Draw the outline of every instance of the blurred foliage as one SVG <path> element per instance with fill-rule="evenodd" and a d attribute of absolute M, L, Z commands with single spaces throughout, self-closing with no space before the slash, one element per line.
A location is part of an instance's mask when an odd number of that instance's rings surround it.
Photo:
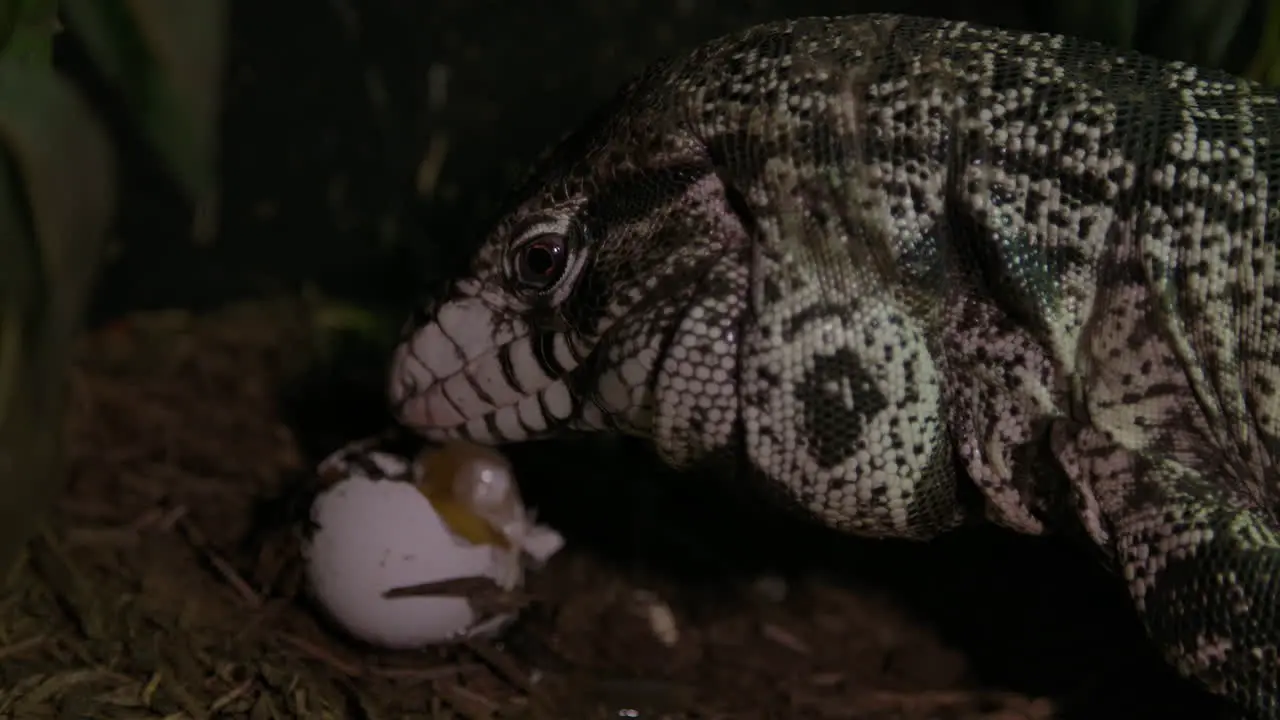
<path fill-rule="evenodd" d="M 1259 45 L 1244 73 L 1248 77 L 1271 86 L 1280 86 L 1280 0 L 1271 0 L 1267 4 L 1268 11 L 1264 20 L 1260 25 L 1260 38 Z"/>
<path fill-rule="evenodd" d="M 1136 50 L 1159 57 L 1186 61 L 1203 66 L 1219 68 L 1271 85 L 1280 84 L 1280 0 L 1060 0 L 1056 2 L 1032 4 L 1030 12 L 1044 30 L 1089 38 L 1117 47 Z"/>
<path fill-rule="evenodd" d="M 115 212 L 116 166 L 111 137 L 78 87 L 54 67 L 53 46 L 72 34 L 127 107 L 132 120 L 197 206 L 216 193 L 215 152 L 217 114 L 227 3 L 217 0 L 0 0 L 0 569 L 8 567 L 22 543 L 29 537 L 61 487 L 60 449 L 69 363 Z"/>

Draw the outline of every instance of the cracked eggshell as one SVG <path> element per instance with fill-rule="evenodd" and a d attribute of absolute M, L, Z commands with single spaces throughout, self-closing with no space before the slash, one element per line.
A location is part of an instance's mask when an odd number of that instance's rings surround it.
<path fill-rule="evenodd" d="M 383 597 L 386 590 L 465 577 L 490 576 L 502 587 L 516 588 L 523 579 L 515 550 L 469 543 L 450 531 L 431 503 L 411 481 L 409 460 L 385 453 L 371 451 L 355 463 L 343 463 L 344 475 L 317 496 L 311 506 L 312 531 L 303 548 L 307 577 L 312 594 L 329 616 L 356 638 L 386 648 L 407 649 L 457 641 L 469 636 L 498 632 L 514 619 L 512 614 L 480 619 L 464 597 L 445 596 Z"/>

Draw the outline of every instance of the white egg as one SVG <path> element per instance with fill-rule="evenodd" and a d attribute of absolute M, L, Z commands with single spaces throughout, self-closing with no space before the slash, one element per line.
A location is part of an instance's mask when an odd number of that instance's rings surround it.
<path fill-rule="evenodd" d="M 313 595 L 326 612 L 354 637 L 385 648 L 406 649 L 455 641 L 470 636 L 497 632 L 510 623 L 514 616 L 479 617 L 466 598 L 453 596 L 383 597 L 388 590 L 459 578 L 488 576 L 504 589 L 515 589 L 523 580 L 518 551 L 490 545 L 474 545 L 452 532 L 427 498 L 411 483 L 410 460 L 383 452 L 365 452 L 355 459 L 344 449 L 325 462 L 342 468 L 344 476 L 317 496 L 310 510 L 314 526 L 303 548 L 308 581 Z"/>

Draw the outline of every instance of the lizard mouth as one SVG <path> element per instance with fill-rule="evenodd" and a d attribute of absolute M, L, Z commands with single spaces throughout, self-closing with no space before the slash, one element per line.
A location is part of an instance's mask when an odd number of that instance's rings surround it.
<path fill-rule="evenodd" d="M 527 324 L 496 313 L 477 297 L 445 302 L 431 320 L 407 332 L 392 356 L 389 381 L 389 398 L 398 421 L 427 438 L 438 441 L 463 439 L 488 445 L 532 439 L 555 428 L 570 418 L 575 410 L 567 379 L 585 355 L 565 333 L 539 333 Z"/>

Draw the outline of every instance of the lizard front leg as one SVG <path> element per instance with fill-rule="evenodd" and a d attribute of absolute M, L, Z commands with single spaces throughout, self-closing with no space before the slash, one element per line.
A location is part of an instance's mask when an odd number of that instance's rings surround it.
<path fill-rule="evenodd" d="M 1272 525 L 1243 499 L 1229 490 L 1230 484 L 1169 460 L 1153 459 L 1123 447 L 1099 431 L 1077 423 L 1057 421 L 1050 436 L 1054 452 L 1079 493 L 1081 512 L 1097 545 L 1111 550 L 1145 626 L 1167 659 L 1181 674 L 1199 681 L 1213 693 L 1227 697 L 1251 718 L 1273 718 L 1280 714 L 1280 638 L 1275 630 L 1280 609 L 1280 538 Z M 1217 473 L 1231 473 L 1225 464 Z"/>
<path fill-rule="evenodd" d="M 1071 409 L 1070 390 L 1057 385 L 1055 364 L 1027 332 L 981 299 L 960 297 L 947 306 L 946 352 L 949 428 L 968 473 L 987 498 L 990 518 L 1026 533 L 1040 533 L 1053 520 L 1060 531 L 1070 511 L 1125 581 L 1148 634 L 1178 672 L 1233 702 L 1249 718 L 1275 718 L 1280 712 L 1280 641 L 1275 622 L 1280 613 L 1280 536 L 1270 518 L 1244 491 L 1246 466 L 1203 449 L 1178 454 L 1136 450 L 1116 438 L 1135 439 L 1133 431 L 1113 433 L 1093 427 L 1087 409 Z M 1110 416 L 1095 401 L 1092 408 L 1102 419 Z M 1066 477 L 1065 487 L 1052 487 L 1053 477 Z M 1047 472 L 1046 462 L 1056 464 L 1060 471 Z"/>

